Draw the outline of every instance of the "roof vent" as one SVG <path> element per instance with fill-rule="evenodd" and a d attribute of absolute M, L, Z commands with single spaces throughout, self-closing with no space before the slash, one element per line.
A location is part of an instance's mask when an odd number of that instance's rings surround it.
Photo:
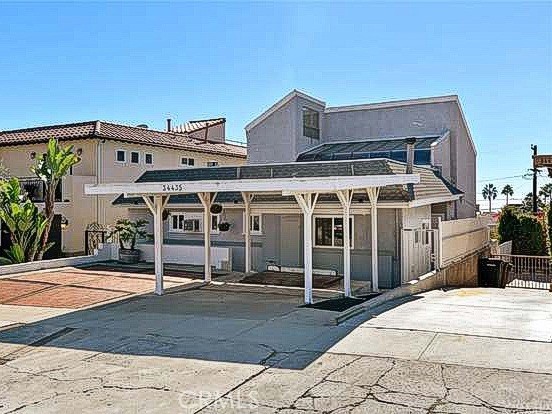
<path fill-rule="evenodd" d="M 146 124 L 140 124 L 136 126 L 139 128 L 147 129 L 150 127 Z"/>

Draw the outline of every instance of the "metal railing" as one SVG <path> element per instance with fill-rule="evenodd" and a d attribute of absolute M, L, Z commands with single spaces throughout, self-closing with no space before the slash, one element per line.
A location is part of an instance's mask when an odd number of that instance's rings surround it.
<path fill-rule="evenodd" d="M 492 255 L 507 262 L 511 265 L 506 286 L 509 287 L 540 289 L 550 290 L 552 282 L 552 258 L 548 256 L 532 256 L 522 255 L 500 254 Z"/>

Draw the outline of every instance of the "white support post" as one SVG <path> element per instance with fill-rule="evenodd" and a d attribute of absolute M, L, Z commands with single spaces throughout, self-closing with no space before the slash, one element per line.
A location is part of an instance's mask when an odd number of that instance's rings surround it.
<path fill-rule="evenodd" d="M 210 210 L 214 197 L 208 192 L 203 193 L 198 193 L 198 196 L 202 204 L 204 209 L 203 220 L 204 242 L 204 282 L 211 282 L 211 242 L 210 238 L 211 232 L 211 214 Z"/>
<path fill-rule="evenodd" d="M 353 191 L 351 190 L 342 190 L 337 192 L 337 196 L 342 206 L 343 212 L 343 246 L 344 278 L 344 293 L 347 298 L 351 296 L 351 254 L 350 231 L 350 209 L 352 201 Z"/>
<path fill-rule="evenodd" d="M 305 286 L 304 299 L 306 304 L 312 304 L 313 300 L 312 295 L 312 280 L 313 276 L 312 255 L 312 219 L 314 210 L 318 197 L 318 193 L 313 194 L 311 193 L 302 193 L 294 195 L 303 213 L 304 231 L 304 272 Z"/>
<path fill-rule="evenodd" d="M 250 221 L 251 213 L 250 205 L 251 201 L 251 195 L 247 192 L 243 192 L 241 193 L 245 209 L 244 214 L 244 225 L 245 229 L 244 233 L 245 243 L 245 273 L 251 272 L 251 228 L 250 230 L 251 225 Z"/>
<path fill-rule="evenodd" d="M 378 226 L 377 207 L 377 203 L 379 195 L 380 187 L 371 187 L 367 189 L 367 193 L 370 200 L 371 206 L 371 243 L 372 265 L 372 290 L 376 292 L 379 290 L 378 283 L 379 279 L 378 260 Z"/>
<path fill-rule="evenodd" d="M 160 195 L 155 195 L 153 201 L 147 196 L 142 196 L 145 202 L 153 216 L 154 222 L 154 259 L 155 277 L 156 281 L 155 286 L 155 294 L 159 295 L 163 295 L 163 256 L 162 252 L 163 242 L 163 210 L 169 200 L 169 196 L 164 197 Z"/>

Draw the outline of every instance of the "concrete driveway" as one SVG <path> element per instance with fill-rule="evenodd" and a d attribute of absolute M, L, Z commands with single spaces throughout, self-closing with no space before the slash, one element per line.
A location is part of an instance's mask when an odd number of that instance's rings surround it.
<path fill-rule="evenodd" d="M 302 291 L 251 286 L 191 284 L 163 297 L 146 295 L 100 307 L 54 316 L 0 333 L 0 412 L 66 412 L 299 413 L 453 413 L 552 412 L 552 345 L 551 341 L 552 295 L 541 291 L 460 289 L 446 292 L 437 291 L 385 306 L 336 326 L 329 325 L 333 312 L 301 308 Z"/>

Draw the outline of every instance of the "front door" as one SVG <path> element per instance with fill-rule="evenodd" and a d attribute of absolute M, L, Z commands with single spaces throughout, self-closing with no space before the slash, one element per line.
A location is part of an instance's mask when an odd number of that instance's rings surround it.
<path fill-rule="evenodd" d="M 302 230 L 301 220 L 302 216 L 298 215 L 283 215 L 281 219 L 280 248 L 280 265 L 290 267 L 302 267 L 302 256 L 301 252 L 302 246 L 302 235 L 301 228 Z"/>

